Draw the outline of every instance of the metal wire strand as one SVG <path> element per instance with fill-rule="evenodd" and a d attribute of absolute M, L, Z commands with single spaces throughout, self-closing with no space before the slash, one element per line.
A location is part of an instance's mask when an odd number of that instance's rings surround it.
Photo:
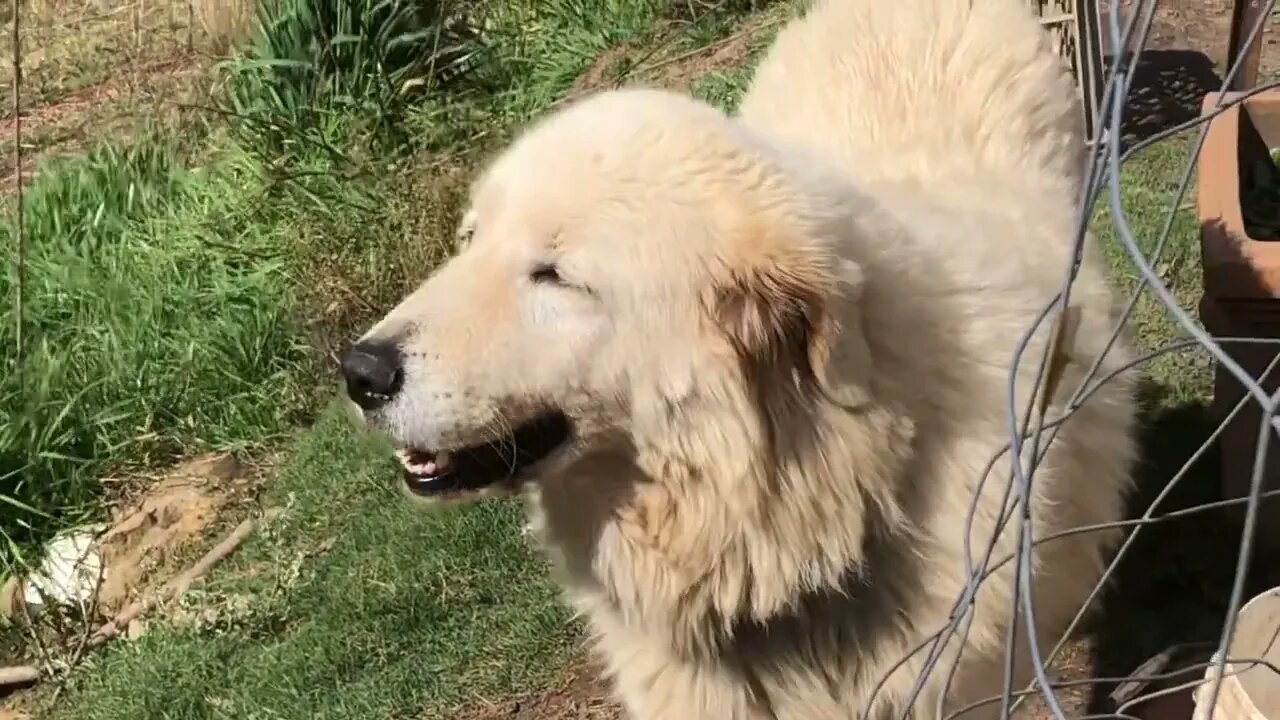
<path fill-rule="evenodd" d="M 976 706 L 944 714 L 943 705 L 966 647 L 979 588 L 996 572 L 1013 563 L 1014 580 L 1004 660 L 1005 685 L 1002 695 L 977 704 L 1000 703 L 1003 718 L 1013 714 L 1027 697 L 1039 695 L 1055 720 L 1067 720 L 1056 690 L 1137 678 L 1101 678 L 1064 682 L 1052 680 L 1049 669 L 1116 572 L 1144 528 L 1195 514 L 1244 505 L 1244 518 L 1230 594 L 1214 661 L 1199 666 L 1217 665 L 1218 677 L 1208 701 L 1213 706 L 1243 593 L 1261 499 L 1280 494 L 1261 490 L 1266 454 L 1280 398 L 1269 395 L 1260 383 L 1225 350 L 1233 344 L 1276 344 L 1269 338 L 1215 338 L 1184 308 L 1154 268 L 1166 253 L 1178 213 L 1190 188 L 1210 120 L 1280 82 L 1269 82 L 1229 99 L 1222 94 L 1241 71 L 1242 59 L 1257 41 L 1276 0 L 1267 0 L 1236 58 L 1232 59 L 1214 104 L 1196 117 L 1158 132 L 1125 148 L 1121 140 L 1136 65 L 1152 33 L 1160 0 L 1139 0 L 1126 19 L 1115 1 L 1103 21 L 1115 56 L 1107 70 L 1093 126 L 1102 129 L 1085 171 L 1075 238 L 1064 261 L 1064 278 L 1058 292 L 1043 307 L 1014 347 L 1005 400 L 1009 440 L 984 469 L 969 507 L 963 538 L 966 581 L 944 625 L 925 637 L 880 679 L 863 713 L 867 718 L 888 678 L 913 663 L 920 662 L 911 690 L 897 715 L 903 720 L 920 712 L 914 706 L 935 672 L 946 673 L 942 691 L 934 697 L 936 719 L 951 718 Z M 1172 352 L 1203 352 L 1244 388 L 1244 394 L 1208 437 L 1169 478 L 1140 516 L 1127 520 L 1036 535 L 1032 520 L 1035 475 L 1065 421 L 1108 382 L 1140 365 Z M 1103 349 L 1055 417 L 1045 417 L 1044 395 L 1052 346 L 1047 337 L 1053 325 L 1069 308 L 1072 288 L 1097 203 L 1105 202 L 1117 243 L 1139 276 Z M 1128 530 L 1110 563 L 1061 638 L 1048 653 L 1043 653 L 1036 627 L 1032 552 L 1041 544 L 1078 534 Z M 1158 514 L 1157 510 L 1217 442 L 1229 424 L 1249 405 L 1263 410 L 1249 495 Z M 1149 253 L 1143 251 L 1130 224 L 1122 193 L 1122 165 L 1159 142 L 1197 130 L 1197 134 Z M 1100 377 L 1144 297 L 1154 297 L 1185 339 L 1145 355 Z M 978 504 L 1001 461 L 1011 464 L 1003 491 L 1002 513 L 990 538 L 975 538 L 973 526 Z M 1012 687 L 1017 653 L 1028 656 L 1034 680 L 1024 690 Z M 1008 531 L 1016 535 L 1013 552 L 996 558 L 997 541 Z M 1129 717 L 1126 711 L 1153 694 L 1131 699 L 1106 718 Z M 1260 377 L 1268 378 L 1280 361 L 1277 353 Z M 1019 386 L 1028 377 L 1030 388 Z"/>
<path fill-rule="evenodd" d="M 14 0 L 12 9 L 11 24 L 12 62 L 13 66 L 12 89 L 13 98 L 12 115 L 14 119 L 14 149 L 13 153 L 14 173 L 14 261 L 15 280 L 13 297 L 15 325 L 14 372 L 21 388 L 25 342 L 25 296 L 27 253 L 24 223 L 23 172 L 23 147 L 21 101 L 22 71 L 21 22 L 21 2 Z"/>

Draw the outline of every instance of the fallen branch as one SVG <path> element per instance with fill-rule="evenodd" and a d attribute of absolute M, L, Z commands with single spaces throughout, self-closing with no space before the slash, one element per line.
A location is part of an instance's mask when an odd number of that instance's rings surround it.
<path fill-rule="evenodd" d="M 223 540 L 203 556 L 198 562 L 165 585 L 161 590 L 133 603 L 122 610 L 110 621 L 101 626 L 88 640 L 87 647 L 92 648 L 97 647 L 119 634 L 131 621 L 148 612 L 158 605 L 180 597 L 215 566 L 234 552 L 262 524 L 275 519 L 284 512 L 281 508 L 266 510 L 261 517 L 246 519 Z"/>
<path fill-rule="evenodd" d="M 215 566 L 236 551 L 258 528 L 283 514 L 284 510 L 279 507 L 264 512 L 261 517 L 246 519 L 190 568 L 173 579 L 160 590 L 126 607 L 111 620 L 98 628 L 79 648 L 78 654 L 86 649 L 98 647 L 119 634 L 130 622 L 161 604 L 180 597 Z M 37 666 L 0 667 L 0 688 L 35 683 L 44 675 Z"/>
<path fill-rule="evenodd" d="M 36 682 L 40 679 L 42 674 L 39 669 L 34 666 L 14 666 L 10 667 L 0 668 L 0 687 L 6 687 L 16 685 L 23 685 Z"/>

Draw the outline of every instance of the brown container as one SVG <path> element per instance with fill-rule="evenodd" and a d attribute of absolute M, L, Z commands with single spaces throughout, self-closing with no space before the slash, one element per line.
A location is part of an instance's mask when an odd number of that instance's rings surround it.
<path fill-rule="evenodd" d="M 1198 160 L 1198 217 L 1200 222 L 1204 288 L 1199 312 L 1207 330 L 1216 337 L 1254 337 L 1280 339 L 1280 239 L 1268 241 L 1250 237 L 1245 229 L 1241 205 L 1244 171 L 1255 159 L 1269 156 L 1269 148 L 1280 147 L 1280 91 L 1263 92 L 1213 118 Z M 1262 412 L 1256 403 L 1250 400 L 1223 433 L 1220 443 L 1223 497 L 1233 498 L 1247 496 L 1254 466 Z M 1280 388 L 1280 366 L 1263 377 L 1266 368 L 1280 351 L 1280 345 L 1225 343 L 1221 347 L 1272 395 Z M 1213 411 L 1221 421 L 1244 395 L 1244 388 L 1234 376 L 1219 366 L 1215 371 Z M 1280 497 L 1264 501 L 1257 538 L 1268 549 L 1280 549 Z M 1280 438 L 1274 436 L 1269 440 L 1263 490 L 1280 489 Z M 1206 113 L 1216 106 L 1219 94 L 1208 95 L 1203 106 Z M 1225 93 L 1223 105 L 1240 96 L 1236 93 Z"/>

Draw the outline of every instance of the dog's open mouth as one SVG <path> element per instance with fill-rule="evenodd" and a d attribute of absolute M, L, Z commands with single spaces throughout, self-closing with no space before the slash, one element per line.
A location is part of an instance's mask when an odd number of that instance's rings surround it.
<path fill-rule="evenodd" d="M 519 426 L 509 436 L 481 444 L 445 450 L 429 450 L 411 447 L 399 449 L 398 454 L 405 470 L 405 482 L 410 492 L 423 497 L 476 493 L 496 485 L 519 481 L 525 470 L 550 456 L 567 442 L 571 434 L 569 419 L 561 412 L 552 412 Z"/>

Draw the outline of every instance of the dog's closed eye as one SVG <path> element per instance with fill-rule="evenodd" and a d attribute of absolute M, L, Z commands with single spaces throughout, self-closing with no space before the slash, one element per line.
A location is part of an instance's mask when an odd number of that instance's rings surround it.
<path fill-rule="evenodd" d="M 532 284 L 573 291 L 594 298 L 598 298 L 594 289 L 589 286 L 565 277 L 554 263 L 539 263 L 529 272 L 529 279 Z"/>
<path fill-rule="evenodd" d="M 564 281 L 555 265 L 548 263 L 544 263 L 536 266 L 530 273 L 530 280 L 536 284 L 551 284 L 564 285 Z"/>
<path fill-rule="evenodd" d="M 459 249 L 462 249 L 469 245 L 475 234 L 477 219 L 477 214 L 474 209 L 470 209 L 464 215 L 455 232 L 455 241 Z"/>

